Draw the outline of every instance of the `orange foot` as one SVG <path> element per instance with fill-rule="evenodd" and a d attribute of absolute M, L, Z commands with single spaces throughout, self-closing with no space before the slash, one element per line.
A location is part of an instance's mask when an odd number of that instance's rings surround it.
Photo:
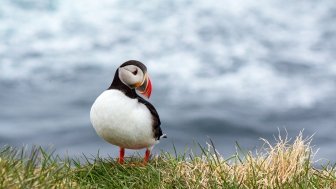
<path fill-rule="evenodd" d="M 127 165 L 134 166 L 146 166 L 149 160 L 150 156 L 150 151 L 151 150 L 147 149 L 146 150 L 143 162 L 140 163 L 132 162 Z M 118 163 L 120 164 L 124 164 L 125 162 L 124 157 L 125 153 L 125 149 L 120 147 L 119 156 Z"/>
<path fill-rule="evenodd" d="M 118 163 L 120 164 L 124 164 L 125 161 L 124 160 L 125 149 L 124 148 L 120 148 L 119 155 Z"/>

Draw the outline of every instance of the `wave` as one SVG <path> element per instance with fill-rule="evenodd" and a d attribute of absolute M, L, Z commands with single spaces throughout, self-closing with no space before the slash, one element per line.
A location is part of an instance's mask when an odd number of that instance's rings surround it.
<path fill-rule="evenodd" d="M 336 46 L 336 28 L 334 23 L 336 4 L 332 1 L 308 1 L 302 2 L 280 1 L 209 1 L 165 1 L 127 2 L 119 0 L 111 1 L 106 0 L 97 2 L 86 0 L 80 2 L 61 0 L 4 0 L 0 9 L 0 37 L 2 41 L 0 45 L 0 81 L 30 81 L 39 86 L 48 80 L 76 74 L 78 69 L 87 68 L 98 69 L 103 72 L 112 72 L 120 64 L 129 59 L 138 59 L 147 64 L 151 75 L 158 84 L 158 89 L 167 93 L 167 99 L 176 103 L 195 103 L 199 98 L 188 98 L 197 93 L 205 103 L 215 103 L 223 99 L 255 104 L 262 107 L 275 108 L 311 107 L 320 102 L 332 97 L 336 90 L 334 83 L 336 76 L 335 56 Z"/>

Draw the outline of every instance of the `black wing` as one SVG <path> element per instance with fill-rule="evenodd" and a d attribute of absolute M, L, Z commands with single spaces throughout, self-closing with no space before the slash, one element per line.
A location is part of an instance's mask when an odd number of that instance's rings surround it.
<path fill-rule="evenodd" d="M 141 97 L 139 96 L 137 96 L 138 101 L 143 104 L 148 108 L 152 115 L 153 123 L 153 129 L 154 137 L 157 141 L 158 140 L 162 137 L 165 137 L 165 135 L 163 134 L 160 126 L 161 124 L 159 116 L 156 110 L 153 105 Z"/>

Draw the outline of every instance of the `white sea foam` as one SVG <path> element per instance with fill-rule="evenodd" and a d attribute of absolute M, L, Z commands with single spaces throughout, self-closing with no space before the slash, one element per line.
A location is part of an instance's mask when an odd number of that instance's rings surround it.
<path fill-rule="evenodd" d="M 0 80 L 28 80 L 37 76 L 42 83 L 51 75 L 69 73 L 78 66 L 87 65 L 107 68 L 111 70 L 124 61 L 130 59 L 138 59 L 147 63 L 154 82 L 160 81 L 160 85 L 175 86 L 167 96 L 179 103 L 183 101 L 194 102 L 197 98 L 183 98 L 184 94 L 201 94 L 208 102 L 216 102 L 224 98 L 256 103 L 262 106 L 287 108 L 296 107 L 310 107 L 335 93 L 335 46 L 324 47 L 323 42 L 336 39 L 325 37 L 328 32 L 335 36 L 335 30 L 333 19 L 327 19 L 335 6 L 334 1 L 310 2 L 274 1 L 214 1 L 162 1 L 126 2 L 121 0 L 109 1 L 96 1 L 84 0 L 80 1 L 54 0 L 45 1 L 39 0 L 3 0 L 0 9 L 0 37 L 2 41 L 0 45 Z"/>

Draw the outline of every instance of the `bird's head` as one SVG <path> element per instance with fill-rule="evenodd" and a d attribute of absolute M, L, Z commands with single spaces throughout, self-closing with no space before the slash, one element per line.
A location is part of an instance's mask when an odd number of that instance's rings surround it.
<path fill-rule="evenodd" d="M 126 85 L 132 89 L 135 89 L 143 95 L 149 98 L 151 94 L 152 90 L 151 80 L 150 79 L 147 73 L 147 69 L 145 65 L 139 61 L 131 60 L 124 63 L 118 68 L 119 74 L 119 79 Z"/>

